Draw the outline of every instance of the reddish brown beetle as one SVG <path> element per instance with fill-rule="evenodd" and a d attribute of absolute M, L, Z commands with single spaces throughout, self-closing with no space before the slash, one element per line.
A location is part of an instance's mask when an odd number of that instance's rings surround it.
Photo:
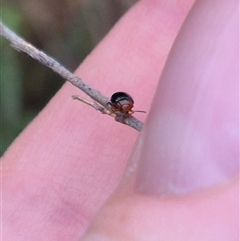
<path fill-rule="evenodd" d="M 132 110 L 134 103 L 133 98 L 128 94 L 124 92 L 115 92 L 111 97 L 110 102 L 107 103 L 111 105 L 111 109 L 113 113 L 121 113 L 125 115 L 130 115 L 134 113 L 135 112 L 140 112 L 147 113 L 144 111 L 134 111 Z"/>

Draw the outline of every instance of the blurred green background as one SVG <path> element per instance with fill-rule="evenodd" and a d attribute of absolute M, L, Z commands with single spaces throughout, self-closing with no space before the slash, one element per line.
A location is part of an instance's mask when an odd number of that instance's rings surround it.
<path fill-rule="evenodd" d="M 38 48 L 42 50 L 57 60 L 69 70 L 74 71 L 83 60 L 96 45 L 107 33 L 116 22 L 137 0 L 61 0 L 10 0 L 1 2 L 1 20 L 18 34 Z M 36 116 L 63 84 L 64 80 L 47 68 L 23 53 L 19 53 L 10 46 L 8 41 L 0 37 L 0 55 L 1 59 L 0 66 L 0 95 L 1 93 L 0 106 L 1 110 L 0 147 L 1 156 L 16 137 L 32 119 Z"/>

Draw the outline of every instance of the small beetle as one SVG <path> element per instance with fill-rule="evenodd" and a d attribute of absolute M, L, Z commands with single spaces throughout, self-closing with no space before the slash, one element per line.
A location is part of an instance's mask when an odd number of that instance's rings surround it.
<path fill-rule="evenodd" d="M 124 92 L 115 92 L 111 97 L 110 102 L 107 103 L 111 105 L 111 109 L 113 113 L 121 113 L 125 115 L 130 115 L 134 113 L 135 112 L 140 112 L 147 113 L 144 111 L 134 111 L 132 110 L 134 102 L 132 97 L 128 94 Z"/>

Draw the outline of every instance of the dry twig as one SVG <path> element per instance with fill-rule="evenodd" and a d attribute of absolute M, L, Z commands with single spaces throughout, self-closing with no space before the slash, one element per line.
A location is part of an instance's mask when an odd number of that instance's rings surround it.
<path fill-rule="evenodd" d="M 102 113 L 115 117 L 115 120 L 122 123 L 127 125 L 139 131 L 143 128 L 143 123 L 134 117 L 130 115 L 126 116 L 121 114 L 117 115 L 111 112 L 111 110 L 108 104 L 109 99 L 96 90 L 92 87 L 86 83 L 80 78 L 73 74 L 55 60 L 33 46 L 17 35 L 12 31 L 5 26 L 1 21 L 0 24 L 0 34 L 11 42 L 11 44 L 16 50 L 24 52 L 31 56 L 33 58 L 37 60 L 44 65 L 51 69 L 62 77 L 81 90 L 90 97 L 94 101 L 89 101 L 78 96 L 73 96 L 73 99 L 77 99 L 91 106 Z"/>

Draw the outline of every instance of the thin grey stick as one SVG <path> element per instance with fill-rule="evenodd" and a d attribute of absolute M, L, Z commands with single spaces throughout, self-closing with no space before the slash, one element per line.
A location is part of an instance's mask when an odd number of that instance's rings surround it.
<path fill-rule="evenodd" d="M 102 106 L 107 110 L 110 111 L 109 104 L 108 106 L 109 99 L 103 95 L 103 94 L 86 83 L 80 78 L 73 74 L 55 60 L 33 46 L 17 35 L 3 24 L 4 23 L 0 22 L 0 34 L 11 42 L 11 44 L 16 50 L 24 52 L 31 56 L 33 58 L 37 60 L 44 65 L 51 69 L 62 77 L 68 81 L 73 85 L 81 90 L 91 98 Z M 115 116 L 115 120 L 122 123 L 127 125 L 139 131 L 143 128 L 143 123 L 134 117 L 129 115 L 130 116 L 126 116 L 118 115 L 120 116 Z"/>

